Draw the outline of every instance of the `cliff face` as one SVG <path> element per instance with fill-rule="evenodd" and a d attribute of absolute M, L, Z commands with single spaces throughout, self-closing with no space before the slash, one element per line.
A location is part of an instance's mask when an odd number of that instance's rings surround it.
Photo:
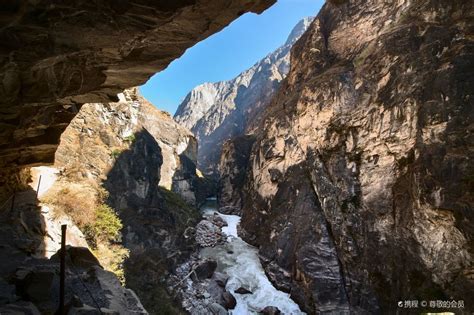
<path fill-rule="evenodd" d="M 124 89 L 142 84 L 155 73 L 163 69 L 192 45 L 218 31 L 245 12 L 261 12 L 272 4 L 274 0 L 236 0 L 228 1 L 198 0 L 154 1 L 76 1 L 65 3 L 61 1 L 25 1 L 13 0 L 2 3 L 0 15 L 0 39 L 3 44 L 0 53 L 0 169 L 10 168 L 38 163 L 51 163 L 61 134 L 83 103 L 117 101 L 116 95 Z"/>
<path fill-rule="evenodd" d="M 338 5 L 327 3 L 309 29 L 292 49 L 290 73 L 266 111 L 250 157 L 248 177 L 245 186 L 242 224 L 245 239 L 258 246 L 266 264 L 266 270 L 276 285 L 291 292 L 292 297 L 310 313 L 325 311 L 344 312 L 348 311 L 391 312 L 397 309 L 397 301 L 406 299 L 429 300 L 443 299 L 470 300 L 474 299 L 473 256 L 473 163 L 473 87 L 472 83 L 474 54 L 472 19 L 473 3 L 464 1 L 367 1 L 351 0 Z"/>
<path fill-rule="evenodd" d="M 156 178 L 148 182 L 158 183 L 161 187 L 174 191 L 192 205 L 196 204 L 196 194 L 202 199 L 197 190 L 199 178 L 196 174 L 197 143 L 194 137 L 189 131 L 175 123 L 171 117 L 165 112 L 160 111 L 138 94 L 138 89 L 132 88 L 118 95 L 122 99 L 117 103 L 97 103 L 85 104 L 78 115 L 73 120 L 62 136 L 56 155 L 55 166 L 62 168 L 71 177 L 78 179 L 91 179 L 97 181 L 105 181 L 121 154 L 127 151 L 141 135 L 146 143 L 148 138 L 152 138 L 155 143 L 158 159 L 152 157 L 156 162 L 154 171 Z M 127 199 L 130 194 L 135 194 L 140 198 L 144 198 L 148 190 L 156 187 L 148 187 L 148 183 L 142 183 L 131 191 L 125 191 L 121 198 Z M 137 164 L 150 162 L 143 158 L 130 162 Z M 124 183 L 129 179 L 123 177 Z"/>
<path fill-rule="evenodd" d="M 243 204 L 243 197 L 245 181 L 249 168 L 249 160 L 252 147 L 255 142 L 255 136 L 251 135 L 246 135 L 242 136 L 236 137 L 224 143 L 220 160 L 219 169 L 220 178 L 218 188 L 218 200 L 219 212 L 226 214 L 240 214 Z"/>
<path fill-rule="evenodd" d="M 184 231 L 194 225 L 199 217 L 198 209 L 193 207 L 205 199 L 205 180 L 196 174 L 196 164 L 197 146 L 194 136 L 187 130 L 176 123 L 167 113 L 159 111 L 139 95 L 137 89 L 130 89 L 119 95 L 121 102 L 105 104 L 85 104 L 61 137 L 61 142 L 56 153 L 56 166 L 61 170 L 62 176 L 60 184 L 66 188 L 78 184 L 86 186 L 90 183 L 101 186 L 109 193 L 106 201 L 117 213 L 123 225 L 122 234 L 122 244 L 131 254 L 124 261 L 124 277 L 127 285 L 137 293 L 147 310 L 154 314 L 165 312 L 179 312 L 167 302 L 169 298 L 164 288 L 167 274 L 194 249 L 194 243 Z M 156 303 L 157 298 L 161 299 L 162 303 Z"/>
<path fill-rule="evenodd" d="M 310 24 L 311 18 L 306 18 L 298 23 L 293 30 L 284 45 L 232 80 L 215 83 L 206 83 L 198 86 L 191 91 L 180 105 L 174 117 L 177 122 L 189 129 L 195 134 L 199 144 L 198 161 L 200 169 L 206 173 L 212 173 L 216 174 L 223 143 L 232 137 L 242 135 L 245 131 L 256 123 L 252 119 L 258 116 L 270 100 L 289 70 L 289 59 L 291 47 L 304 32 Z"/>
<path fill-rule="evenodd" d="M 60 247 L 61 233 L 61 224 L 67 224 L 67 239 L 65 295 L 67 313 L 95 313 L 148 314 L 133 291 L 122 286 L 118 278 L 111 272 L 104 270 L 88 248 L 84 236 L 71 219 L 65 214 L 45 204 L 39 204 L 37 197 L 43 198 L 43 194 L 50 188 L 55 176 L 54 169 L 45 167 L 33 168 L 31 173 L 32 181 L 8 203 L 1 206 L 0 225 L 0 314 L 53 314 L 58 310 L 60 265 L 57 251 Z M 94 198 L 88 194 L 85 198 Z M 75 200 L 77 205 L 82 200 Z M 84 290 L 85 284 L 88 290 Z"/>

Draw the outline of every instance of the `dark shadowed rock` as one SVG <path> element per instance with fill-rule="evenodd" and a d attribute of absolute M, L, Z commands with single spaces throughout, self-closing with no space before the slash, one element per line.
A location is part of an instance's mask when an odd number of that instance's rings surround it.
<path fill-rule="evenodd" d="M 79 310 L 80 314 L 98 313 L 100 307 L 103 314 L 148 314 L 133 291 L 123 287 L 114 273 L 105 270 L 98 264 L 91 264 L 90 260 L 82 261 L 76 257 L 87 257 L 82 249 L 75 250 L 67 249 L 77 254 L 71 259 L 67 258 L 66 264 L 65 295 L 66 307 Z M 43 259 L 31 258 L 21 265 L 11 279 L 16 289 L 16 294 L 20 300 L 32 302 L 41 314 L 54 314 L 57 309 L 59 298 L 59 262 L 55 259 Z M 24 307 L 29 310 L 30 306 L 18 301 L 8 309 Z M 0 314 L 29 314 L 27 312 L 8 313 L 0 306 Z M 86 282 L 88 290 L 83 289 Z M 87 308 L 90 304 L 93 308 Z M 94 299 L 91 298 L 91 293 Z"/>
<path fill-rule="evenodd" d="M 227 282 L 229 278 L 228 276 L 224 274 L 219 272 L 215 272 L 213 276 L 214 281 L 220 286 L 220 287 L 225 288 Z"/>
<path fill-rule="evenodd" d="M 255 136 L 245 135 L 247 136 L 239 136 L 225 142 L 222 148 L 222 152 L 219 165 L 219 172 L 220 176 L 218 190 L 218 196 L 219 212 L 226 214 L 233 214 L 240 215 L 242 206 L 243 188 L 249 167 L 249 161 L 252 147 L 255 141 Z"/>
<path fill-rule="evenodd" d="M 221 228 L 228 225 L 226 221 L 219 215 L 216 213 L 214 213 L 210 219 L 214 224 L 220 228 Z"/>
<path fill-rule="evenodd" d="M 1 305 L 14 302 L 17 298 L 15 292 L 15 286 L 8 283 L 2 278 L 0 278 L 0 305 Z"/>
<path fill-rule="evenodd" d="M 20 301 L 15 303 L 9 304 L 7 304 L 0 306 L 0 314 L 11 315 L 15 315 L 19 314 L 24 315 L 39 315 L 41 314 L 37 307 L 32 303 L 30 302 Z"/>
<path fill-rule="evenodd" d="M 195 270 L 196 276 L 200 279 L 207 279 L 212 277 L 217 267 L 217 262 L 213 260 L 206 260 L 198 265 L 198 266 Z"/>
<path fill-rule="evenodd" d="M 209 309 L 211 313 L 211 314 L 216 315 L 227 315 L 228 313 L 226 309 L 224 307 L 217 303 L 211 303 L 213 304 L 209 305 Z"/>
<path fill-rule="evenodd" d="M 7 10 L 2 13 L 0 39 L 5 44 L 0 54 L 0 80 L 3 84 L 0 90 L 0 123 L 2 130 L 0 137 L 0 169 L 37 163 L 53 162 L 60 135 L 82 104 L 90 102 L 109 102 L 117 100 L 116 95 L 124 89 L 145 83 L 153 74 L 166 68 L 169 63 L 184 53 L 186 49 L 220 30 L 245 12 L 261 12 L 275 2 L 274 0 L 203 1 L 198 0 L 154 1 L 101 1 L 95 2 L 72 1 L 65 4 L 60 1 L 9 1 Z"/>
<path fill-rule="evenodd" d="M 267 306 L 260 312 L 264 315 L 277 315 L 281 314 L 281 312 L 277 307 L 273 306 Z"/>
<path fill-rule="evenodd" d="M 102 104 L 92 103 L 84 104 L 78 114 L 72 121 L 61 137 L 61 143 L 56 152 L 55 166 L 63 170 L 69 180 L 94 179 L 97 183 L 104 177 L 119 159 L 119 155 L 133 146 L 141 134 L 149 133 L 155 142 L 153 151 L 149 151 L 149 162 L 162 160 L 155 168 L 147 164 L 145 160 L 140 160 L 137 153 L 133 162 L 137 169 L 129 169 L 138 175 L 140 168 L 143 174 L 153 168 L 160 172 L 155 177 L 161 187 L 179 194 L 188 204 L 195 205 L 202 202 L 203 197 L 199 191 L 202 180 L 196 173 L 197 143 L 192 133 L 179 125 L 165 112 L 157 109 L 139 94 L 138 88 L 131 88 L 119 93 L 119 102 Z M 145 200 L 149 188 L 139 192 L 138 184 L 129 191 L 125 191 L 121 199 L 127 198 L 131 202 L 130 195 L 134 194 L 140 199 Z M 108 192 L 113 195 L 119 188 L 114 189 L 116 185 L 111 185 Z M 135 183 L 139 182 L 139 177 L 134 176 L 128 181 Z M 147 181 L 151 183 L 152 176 L 146 176 Z M 129 206 L 138 206 L 138 202 Z"/>
<path fill-rule="evenodd" d="M 227 310 L 232 309 L 234 309 L 237 303 L 237 302 L 234 296 L 229 292 L 226 292 L 222 293 L 222 304 Z"/>
<path fill-rule="evenodd" d="M 61 143 L 57 150 L 55 166 L 61 169 L 62 175 L 60 181 L 61 187 L 89 187 L 92 181 L 106 189 L 108 194 L 107 204 L 115 210 L 123 225 L 122 234 L 122 244 L 131 251 L 124 264 L 127 286 L 135 290 L 146 307 L 152 313 L 167 312 L 177 307 L 164 288 L 163 279 L 172 268 L 185 259 L 195 247 L 195 232 L 194 228 L 200 217 L 198 209 L 192 206 L 201 202 L 201 193 L 196 193 L 200 186 L 200 178 L 196 172 L 197 142 L 192 134 L 172 120 L 169 114 L 159 110 L 141 96 L 137 88 L 131 88 L 120 93 L 118 102 L 105 104 L 91 103 L 84 104 L 61 137 Z M 160 305 L 154 302 L 157 298 L 161 300 Z"/>
<path fill-rule="evenodd" d="M 86 269 L 93 266 L 101 266 L 98 260 L 88 248 L 82 247 L 78 247 L 66 246 L 66 258 L 73 266 Z M 60 258 L 60 251 L 57 253 L 50 257 L 52 261 L 59 262 Z"/>
<path fill-rule="evenodd" d="M 240 287 L 234 291 L 235 293 L 242 294 L 251 294 L 253 293 L 249 290 L 243 287 Z"/>

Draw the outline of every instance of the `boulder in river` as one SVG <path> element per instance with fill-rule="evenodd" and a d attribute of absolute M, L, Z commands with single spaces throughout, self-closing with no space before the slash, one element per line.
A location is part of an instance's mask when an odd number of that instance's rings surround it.
<path fill-rule="evenodd" d="M 267 306 L 260 312 L 264 315 L 277 315 L 281 314 L 281 312 L 277 307 L 273 306 Z"/>
<path fill-rule="evenodd" d="M 228 313 L 226 309 L 224 307 L 217 303 L 211 303 L 213 304 L 209 305 L 209 309 L 213 315 L 227 315 Z"/>
<path fill-rule="evenodd" d="M 247 289 L 243 287 L 239 287 L 238 289 L 234 291 L 235 293 L 242 294 L 252 294 L 252 292 Z"/>
<path fill-rule="evenodd" d="M 195 270 L 195 271 L 197 278 L 201 280 L 211 278 L 213 275 L 217 267 L 217 262 L 213 260 L 206 260 L 198 265 L 198 266 Z"/>
<path fill-rule="evenodd" d="M 207 220 L 200 221 L 196 227 L 196 241 L 200 246 L 205 247 L 212 247 L 218 244 L 222 239 L 222 234 L 221 230 L 218 226 L 211 222 Z"/>
<path fill-rule="evenodd" d="M 232 309 L 234 309 L 236 306 L 237 302 L 234 296 L 229 292 L 224 292 L 222 295 L 223 305 L 227 310 Z"/>
<path fill-rule="evenodd" d="M 219 227 L 221 228 L 225 226 L 228 226 L 227 222 L 219 215 L 216 213 L 215 212 L 211 218 L 210 218 L 212 222 L 213 223 Z"/>
<path fill-rule="evenodd" d="M 220 207 L 219 210 L 220 213 L 228 215 L 241 215 L 241 211 L 240 207 L 230 206 L 223 206 L 225 207 Z"/>
<path fill-rule="evenodd" d="M 213 278 L 214 280 L 220 287 L 225 288 L 227 282 L 229 278 L 228 276 L 222 273 L 216 272 L 215 274 L 214 272 Z"/>

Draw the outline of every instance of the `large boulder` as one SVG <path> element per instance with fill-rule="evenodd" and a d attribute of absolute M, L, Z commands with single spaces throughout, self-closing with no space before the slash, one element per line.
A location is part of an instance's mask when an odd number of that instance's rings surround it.
<path fill-rule="evenodd" d="M 260 312 L 264 315 L 277 315 L 281 314 L 281 312 L 277 307 L 273 306 L 267 306 Z"/>
<path fill-rule="evenodd" d="M 194 271 L 198 279 L 203 280 L 203 279 L 207 279 L 212 277 L 217 267 L 217 262 L 213 260 L 206 260 L 198 265 Z"/>
<path fill-rule="evenodd" d="M 211 222 L 207 220 L 201 220 L 196 227 L 196 232 L 195 237 L 196 241 L 200 246 L 205 247 L 212 247 L 218 244 L 222 239 L 222 234 L 221 230 L 218 226 Z"/>
<path fill-rule="evenodd" d="M 234 309 L 236 306 L 237 302 L 234 296 L 229 292 L 223 292 L 222 295 L 222 304 L 227 310 L 232 309 Z"/>
<path fill-rule="evenodd" d="M 209 309 L 211 313 L 211 314 L 216 315 L 227 315 L 228 313 L 228 312 L 224 307 L 217 303 L 213 303 L 209 305 Z"/>
<path fill-rule="evenodd" d="M 82 268 L 86 269 L 95 266 L 100 266 L 98 259 L 94 255 L 88 248 L 82 247 L 75 247 L 67 245 L 66 248 L 66 259 L 68 264 L 71 264 L 70 267 L 75 268 Z M 50 258 L 52 261 L 59 262 L 61 250 L 60 250 Z"/>
<path fill-rule="evenodd" d="M 240 287 L 234 291 L 235 293 L 242 294 L 251 294 L 253 293 L 249 290 L 243 287 Z"/>

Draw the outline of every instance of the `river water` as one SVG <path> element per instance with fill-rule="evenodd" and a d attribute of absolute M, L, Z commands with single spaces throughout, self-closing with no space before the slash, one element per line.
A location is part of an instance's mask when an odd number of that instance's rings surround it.
<path fill-rule="evenodd" d="M 278 290 L 274 287 L 266 276 L 258 256 L 258 250 L 241 239 L 237 233 L 237 227 L 240 222 L 240 217 L 235 215 L 226 215 L 218 213 L 215 200 L 209 200 L 201 209 L 203 216 L 210 216 L 216 212 L 227 222 L 228 226 L 221 229 L 227 236 L 228 242 L 224 244 L 213 247 L 203 248 L 200 253 L 201 258 L 211 258 L 217 261 L 218 265 L 217 271 L 227 274 L 229 279 L 226 285 L 226 290 L 232 293 L 237 301 L 237 305 L 235 309 L 228 312 L 233 315 L 239 315 L 256 314 L 267 306 L 275 306 L 284 314 L 306 314 L 301 311 L 296 303 L 290 298 L 288 294 Z M 240 294 L 233 292 L 240 287 L 243 287 L 251 291 L 253 294 Z"/>

